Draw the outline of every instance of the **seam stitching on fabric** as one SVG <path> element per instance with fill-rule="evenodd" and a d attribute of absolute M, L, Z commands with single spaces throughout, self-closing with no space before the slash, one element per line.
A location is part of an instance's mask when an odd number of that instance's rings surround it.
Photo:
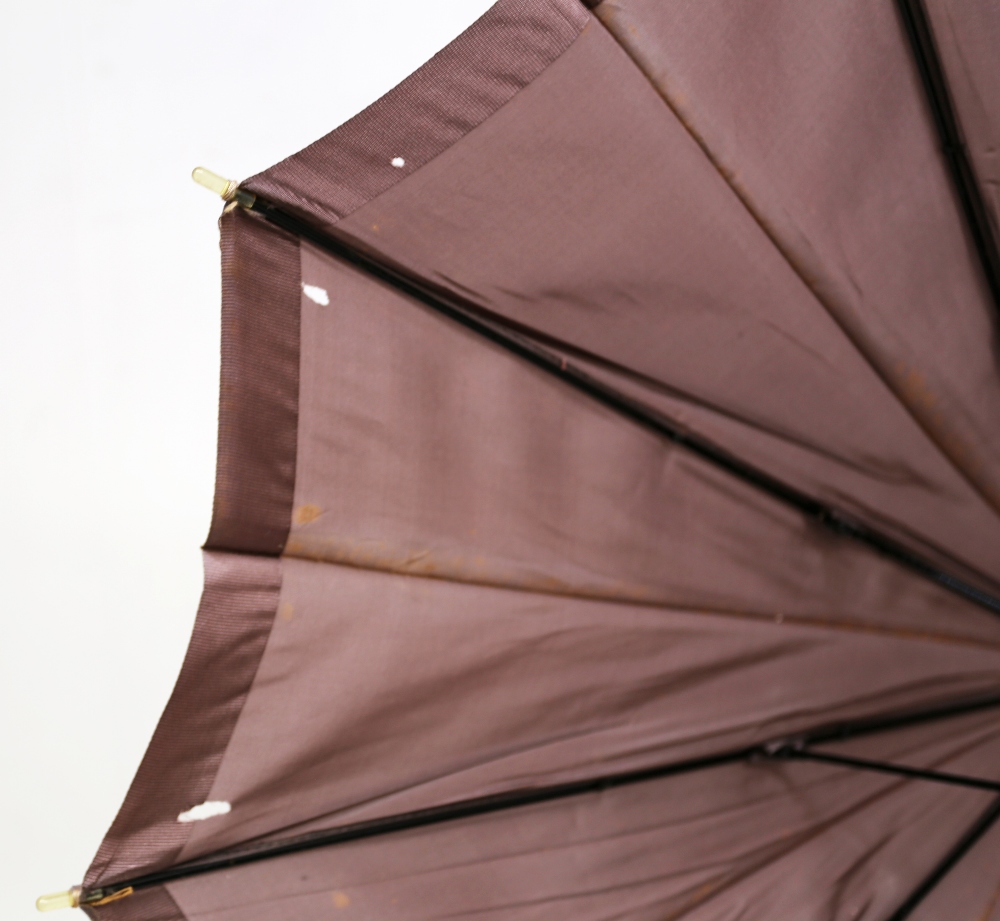
<path fill-rule="evenodd" d="M 427 579 L 455 585 L 488 587 L 492 589 L 599 603 L 628 605 L 632 607 L 663 610 L 694 615 L 704 615 L 739 619 L 775 625 L 780 615 L 781 623 L 824 630 L 889 636 L 895 639 L 939 645 L 961 645 L 978 649 L 1000 651 L 1000 641 L 988 642 L 962 637 L 955 637 L 939 634 L 908 633 L 861 623 L 854 624 L 847 621 L 814 620 L 799 615 L 775 614 L 755 614 L 748 612 L 700 606 L 685 607 L 661 602 L 623 598 L 605 595 L 565 592 L 520 586 L 504 582 L 460 578 L 447 575 L 414 572 L 382 566 L 368 565 L 324 558 L 286 550 L 281 558 L 401 577 Z"/>

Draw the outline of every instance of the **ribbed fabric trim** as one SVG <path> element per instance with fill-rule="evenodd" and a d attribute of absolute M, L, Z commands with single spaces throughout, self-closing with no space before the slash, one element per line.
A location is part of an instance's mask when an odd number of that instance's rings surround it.
<path fill-rule="evenodd" d="M 191 825 L 177 822 L 178 814 L 206 800 L 265 649 L 277 608 L 280 585 L 280 561 L 271 557 L 205 553 L 205 586 L 192 637 L 178 680 L 129 791 L 86 876 L 84 886 L 92 888 L 169 866 L 176 858 L 191 832 Z"/>
<path fill-rule="evenodd" d="M 297 445 L 300 327 L 300 261 L 298 240 L 238 208 L 221 219 L 222 275 L 222 345 L 217 473 L 213 518 L 206 548 L 278 555 L 283 549 L 291 523 Z"/>
<path fill-rule="evenodd" d="M 579 0 L 500 0 L 464 33 L 382 98 L 324 138 L 262 173 L 245 181 L 242 186 L 318 224 L 330 226 L 388 189 L 453 145 L 523 89 L 572 44 L 591 17 Z M 403 166 L 392 166 L 395 158 L 401 158 Z"/>

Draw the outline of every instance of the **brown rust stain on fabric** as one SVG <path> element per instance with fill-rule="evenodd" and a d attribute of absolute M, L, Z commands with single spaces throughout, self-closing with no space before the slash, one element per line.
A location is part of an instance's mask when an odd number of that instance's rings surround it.
<path fill-rule="evenodd" d="M 318 506 L 311 504 L 305 504 L 296 508 L 293 513 L 293 523 L 297 525 L 304 525 L 312 522 L 316 520 L 323 514 L 323 510 Z"/>
<path fill-rule="evenodd" d="M 1000 885 L 998 885 L 986 907 L 982 913 L 977 917 L 976 921 L 990 921 L 994 911 L 1000 903 Z"/>

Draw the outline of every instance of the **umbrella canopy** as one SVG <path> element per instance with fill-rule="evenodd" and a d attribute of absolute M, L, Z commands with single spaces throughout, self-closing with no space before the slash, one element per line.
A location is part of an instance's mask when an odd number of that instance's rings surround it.
<path fill-rule="evenodd" d="M 1000 453 L 996 231 L 1000 174 L 1000 11 L 986 0 L 817 4 L 607 0 L 590 9 L 575 0 L 501 0 L 482 19 L 382 100 L 312 146 L 224 193 L 222 386 L 217 484 L 202 603 L 179 681 L 127 797 L 78 895 L 94 919 L 361 919 L 1000 918 Z"/>

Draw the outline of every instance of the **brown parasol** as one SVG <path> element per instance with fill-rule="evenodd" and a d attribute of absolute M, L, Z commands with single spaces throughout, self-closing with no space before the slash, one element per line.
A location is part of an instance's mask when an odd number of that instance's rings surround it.
<path fill-rule="evenodd" d="M 239 185 L 195 171 L 222 195 L 223 344 L 218 473 L 203 600 L 180 679 L 126 800 L 80 888 L 64 898 L 109 921 L 380 919 L 993 919 L 1000 917 L 1000 408 L 997 232 L 1000 132 L 1000 11 L 985 0 L 817 3 L 632 0 L 500 0 L 477 24 L 375 105 L 309 148 Z"/>

